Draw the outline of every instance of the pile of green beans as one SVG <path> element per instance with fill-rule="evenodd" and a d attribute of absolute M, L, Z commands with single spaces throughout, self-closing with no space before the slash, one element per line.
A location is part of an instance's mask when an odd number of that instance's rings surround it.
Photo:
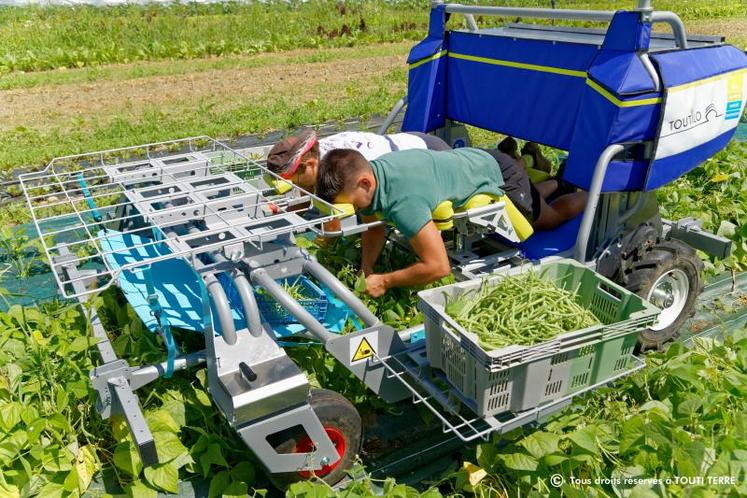
<path fill-rule="evenodd" d="M 447 297 L 445 309 L 447 313 L 466 330 L 476 334 L 479 338 L 481 346 L 486 350 L 498 349 L 511 345 L 531 346 L 551 339 L 563 333 L 582 329 L 600 323 L 592 312 L 577 303 L 576 293 L 559 287 L 552 282 L 543 279 L 533 271 L 502 278 L 497 285 L 489 287 L 486 281 L 477 289 L 452 298 Z"/>
<path fill-rule="evenodd" d="M 290 297 L 297 301 L 306 299 L 310 299 L 310 297 L 307 290 L 302 284 L 299 280 L 300 276 L 293 281 L 293 283 L 286 281 L 282 284 L 283 289 L 290 295 Z M 262 288 L 258 288 L 256 293 L 263 297 L 272 298 L 266 290 Z"/>

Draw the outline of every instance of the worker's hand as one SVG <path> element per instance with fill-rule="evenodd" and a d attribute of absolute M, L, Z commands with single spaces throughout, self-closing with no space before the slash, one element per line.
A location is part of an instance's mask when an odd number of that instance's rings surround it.
<path fill-rule="evenodd" d="M 382 296 L 388 290 L 385 276 L 380 274 L 371 274 L 366 277 L 366 282 L 367 286 L 366 291 L 369 295 L 375 298 Z"/>

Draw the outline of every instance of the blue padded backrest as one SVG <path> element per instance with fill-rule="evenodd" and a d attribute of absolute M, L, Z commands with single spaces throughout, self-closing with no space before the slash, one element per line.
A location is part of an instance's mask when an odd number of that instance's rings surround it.
<path fill-rule="evenodd" d="M 446 71 L 446 116 L 452 119 L 483 128 L 565 149 L 569 148 L 585 84 L 586 71 L 597 53 L 597 47 L 590 45 L 540 40 L 518 39 L 482 33 L 452 32 L 448 39 L 448 61 Z"/>

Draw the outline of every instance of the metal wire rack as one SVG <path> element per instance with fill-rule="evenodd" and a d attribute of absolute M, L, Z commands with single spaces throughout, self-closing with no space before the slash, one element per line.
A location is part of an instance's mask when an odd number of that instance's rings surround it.
<path fill-rule="evenodd" d="M 64 297 L 72 298 L 100 291 L 112 284 L 123 271 L 133 271 L 167 259 L 184 258 L 197 268 L 200 254 L 221 252 L 224 257 L 237 261 L 248 251 L 262 251 L 263 246 L 285 236 L 310 230 L 323 234 L 325 223 L 341 215 L 338 209 L 295 185 L 281 195 L 269 184 L 283 180 L 254 160 L 209 137 L 195 137 L 185 139 L 56 158 L 42 171 L 20 175 L 19 179 L 34 223 L 53 274 Z M 75 278 L 68 277 L 65 268 L 71 265 L 83 271 Z M 81 280 L 85 286 L 76 285 Z"/>
<path fill-rule="evenodd" d="M 375 356 L 376 361 L 381 363 L 387 371 L 387 377 L 396 378 L 412 393 L 413 404 L 422 404 L 435 415 L 442 425 L 444 433 L 453 433 L 463 441 L 468 442 L 480 439 L 487 441 L 493 433 L 502 434 L 530 423 L 541 423 L 545 418 L 570 404 L 575 397 L 603 386 L 641 369 L 645 366 L 645 361 L 631 355 L 628 369 L 603 381 L 533 409 L 517 413 L 509 412 L 489 417 L 479 417 L 466 408 L 473 403 L 466 399 L 455 389 L 451 387 L 446 379 L 439 375 L 440 371 L 430 368 L 426 358 L 426 351 L 424 341 L 419 341 L 402 352 L 385 357 Z"/>

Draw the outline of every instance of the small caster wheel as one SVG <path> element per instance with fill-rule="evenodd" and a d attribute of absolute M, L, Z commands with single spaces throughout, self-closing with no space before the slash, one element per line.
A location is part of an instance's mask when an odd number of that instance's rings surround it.
<path fill-rule="evenodd" d="M 664 344 L 677 336 L 679 329 L 688 317 L 693 313 L 696 300 L 702 290 L 703 284 L 702 278 L 703 264 L 692 247 L 678 240 L 669 240 L 657 244 L 644 254 L 642 258 L 633 265 L 631 272 L 627 274 L 625 287 L 662 309 L 658 319 L 650 328 L 641 332 L 638 343 L 640 351 L 655 349 L 661 350 Z"/>
<path fill-rule="evenodd" d="M 269 474 L 268 478 L 274 486 L 281 490 L 285 490 L 290 484 L 315 476 L 323 480 L 330 485 L 338 483 L 345 475 L 359 451 L 362 439 L 362 424 L 360 416 L 354 406 L 344 397 L 336 392 L 324 389 L 312 389 L 310 399 L 310 404 L 321 422 L 326 432 L 336 449 L 339 457 L 336 461 L 324 462 L 322 468 L 315 471 L 305 471 Z M 278 443 L 273 446 L 278 453 L 307 453 L 313 451 L 314 443 L 304 431 L 297 431 L 289 430 L 281 434 L 277 439 Z"/>

